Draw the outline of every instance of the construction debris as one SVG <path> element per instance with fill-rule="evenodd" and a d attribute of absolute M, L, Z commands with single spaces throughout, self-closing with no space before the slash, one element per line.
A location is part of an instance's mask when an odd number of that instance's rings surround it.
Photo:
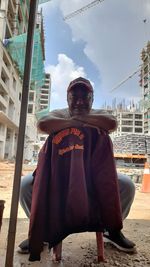
<path fill-rule="evenodd" d="M 150 155 L 150 136 L 133 134 L 127 134 L 129 135 L 125 135 L 116 137 L 115 138 L 113 141 L 114 149 L 114 153 L 132 154 L 135 155 L 146 155 L 146 154 Z"/>

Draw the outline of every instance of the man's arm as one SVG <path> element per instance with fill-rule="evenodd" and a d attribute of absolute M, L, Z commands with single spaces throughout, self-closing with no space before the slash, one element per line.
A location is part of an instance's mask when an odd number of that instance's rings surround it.
<path fill-rule="evenodd" d="M 90 114 L 83 116 L 78 116 L 73 118 L 76 120 L 84 123 L 84 127 L 86 125 L 92 126 L 97 128 L 102 129 L 108 132 L 111 132 L 116 130 L 117 126 L 117 122 L 116 118 L 112 115 L 106 114 Z"/>
<path fill-rule="evenodd" d="M 117 126 L 117 122 L 115 117 L 111 115 L 105 113 L 98 110 L 94 110 L 94 111 L 87 115 L 82 116 L 78 116 L 72 117 L 66 116 L 61 112 L 57 111 L 49 112 L 51 113 L 47 116 L 46 116 L 39 120 L 37 125 L 38 129 L 45 133 L 50 134 L 61 130 L 70 127 L 83 127 L 87 126 L 105 130 L 106 131 L 111 132 L 116 130 Z"/>
<path fill-rule="evenodd" d="M 75 120 L 72 118 L 65 118 L 59 117 L 55 115 L 49 114 L 51 115 L 46 116 L 39 120 L 37 126 L 39 130 L 47 134 L 51 134 L 53 133 L 69 127 L 79 127 L 83 126 L 83 122 L 76 120 Z"/>

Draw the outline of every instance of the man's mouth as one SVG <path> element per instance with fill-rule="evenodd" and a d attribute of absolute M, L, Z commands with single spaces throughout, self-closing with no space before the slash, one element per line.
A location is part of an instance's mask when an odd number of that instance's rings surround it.
<path fill-rule="evenodd" d="M 76 108 L 74 108 L 73 111 L 74 114 L 79 115 L 83 115 L 88 113 L 87 109 L 83 108 L 82 109 Z"/>
<path fill-rule="evenodd" d="M 87 110 L 87 107 L 83 106 L 78 107 L 80 106 L 76 107 L 74 107 L 74 110 L 82 111 L 83 110 Z"/>
<path fill-rule="evenodd" d="M 87 111 L 87 109 L 83 108 L 74 108 L 74 111 L 80 113 Z"/>

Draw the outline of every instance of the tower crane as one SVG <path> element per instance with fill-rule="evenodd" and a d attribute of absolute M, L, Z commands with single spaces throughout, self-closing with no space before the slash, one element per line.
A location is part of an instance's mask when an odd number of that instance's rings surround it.
<path fill-rule="evenodd" d="M 130 79 L 141 70 L 141 64 L 140 67 L 127 77 L 118 84 L 111 89 L 110 92 L 110 93 L 117 89 L 122 85 L 128 80 Z"/>
<path fill-rule="evenodd" d="M 105 0 L 95 0 L 90 3 L 86 5 L 75 11 L 74 11 L 71 13 L 67 15 L 63 18 L 65 21 L 72 18 L 73 17 L 87 10 L 92 7 L 93 7 L 98 4 L 104 1 Z"/>

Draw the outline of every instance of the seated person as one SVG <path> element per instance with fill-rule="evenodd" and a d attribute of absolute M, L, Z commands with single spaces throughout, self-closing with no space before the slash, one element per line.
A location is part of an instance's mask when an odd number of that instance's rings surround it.
<path fill-rule="evenodd" d="M 68 108 L 56 110 L 51 112 L 48 116 L 41 119 L 38 123 L 38 127 L 41 131 L 51 135 L 69 127 L 84 127 L 95 128 L 99 133 L 103 134 L 107 134 L 116 129 L 117 123 L 115 117 L 111 115 L 106 114 L 105 111 L 92 109 L 93 97 L 93 89 L 91 83 L 87 80 L 83 78 L 79 77 L 71 82 L 67 90 L 67 96 Z M 118 179 L 120 198 L 121 205 L 122 211 L 122 219 L 124 220 L 127 216 L 130 210 L 134 197 L 135 193 L 135 189 L 134 185 L 128 176 L 118 173 Z M 124 236 L 120 230 L 118 231 L 114 231 L 104 232 L 104 241 L 109 242 L 115 246 L 118 249 L 125 252 L 131 252 L 135 251 L 135 244 Z M 23 178 L 21 183 L 20 198 L 20 202 L 28 218 L 30 218 L 31 204 L 33 181 L 33 177 L 31 173 Z M 19 244 L 19 252 L 24 253 L 29 253 L 29 246 L 28 239 Z"/>

